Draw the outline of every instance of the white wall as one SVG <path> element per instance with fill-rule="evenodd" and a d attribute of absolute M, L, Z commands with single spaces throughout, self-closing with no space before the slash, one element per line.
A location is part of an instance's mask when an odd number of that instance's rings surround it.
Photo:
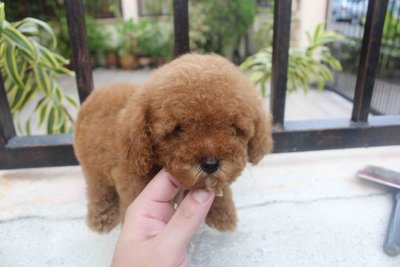
<path fill-rule="evenodd" d="M 132 18 L 134 22 L 138 22 L 139 20 L 139 15 L 138 17 L 139 12 L 138 9 L 138 5 L 137 0 L 122 0 L 122 14 L 124 19 L 126 20 Z"/>
<path fill-rule="evenodd" d="M 293 14 L 297 13 L 298 23 L 298 28 L 292 28 L 293 32 L 298 43 L 300 47 L 305 47 L 307 44 L 307 40 L 306 33 L 308 30 L 311 34 L 318 24 L 322 22 L 325 23 L 326 19 L 326 12 L 328 4 L 328 0 L 296 0 L 293 2 L 294 6 L 294 12 Z"/>

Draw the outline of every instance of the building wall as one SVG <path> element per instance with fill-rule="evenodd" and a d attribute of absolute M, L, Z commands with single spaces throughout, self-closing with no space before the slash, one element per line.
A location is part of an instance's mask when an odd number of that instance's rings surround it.
<path fill-rule="evenodd" d="M 306 33 L 308 30 L 311 34 L 317 25 L 322 22 L 325 23 L 327 14 L 326 13 L 330 0 L 293 0 L 293 7 L 292 16 L 294 20 L 291 30 L 291 42 L 303 47 L 307 46 L 307 40 Z M 122 11 L 124 19 L 128 19 L 132 18 L 137 23 L 139 19 L 138 0 L 122 0 Z M 250 50 L 254 53 L 255 46 L 251 42 L 250 46 Z"/>
<path fill-rule="evenodd" d="M 295 0 L 293 3 L 293 7 L 298 19 L 298 25 L 297 29 L 294 28 L 295 31 L 296 29 L 295 37 L 300 47 L 304 47 L 308 44 L 306 34 L 308 30 L 311 34 L 319 23 L 326 23 L 326 13 L 329 2 L 328 0 Z"/>
<path fill-rule="evenodd" d="M 122 0 L 122 14 L 125 20 L 130 19 L 132 18 L 134 22 L 138 22 L 139 20 L 139 16 L 138 5 L 137 0 Z"/>

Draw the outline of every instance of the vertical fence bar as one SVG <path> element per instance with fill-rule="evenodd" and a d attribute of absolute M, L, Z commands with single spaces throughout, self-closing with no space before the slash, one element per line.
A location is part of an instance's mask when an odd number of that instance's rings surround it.
<path fill-rule="evenodd" d="M 16 133 L 10 109 L 6 92 L 4 85 L 4 81 L 2 76 L 0 72 L 0 149 L 4 148 L 8 140 L 17 135 L 16 134 Z"/>
<path fill-rule="evenodd" d="M 173 6 L 174 10 L 174 53 L 175 57 L 189 52 L 189 29 L 188 6 L 188 0 L 174 0 Z"/>
<path fill-rule="evenodd" d="M 84 14 L 84 10 L 82 0 L 65 0 L 64 2 L 71 45 L 72 49 L 72 62 L 75 70 L 77 86 L 78 87 L 79 97 L 81 103 L 86 99 L 93 89 L 93 80 L 91 67 L 88 47 L 87 40 L 85 19 Z"/>
<path fill-rule="evenodd" d="M 288 58 L 290 34 L 292 1 L 293 0 L 275 0 L 273 34 L 273 46 L 272 69 L 271 89 L 270 108 L 273 118 L 274 125 L 283 125 L 284 121 L 284 116 L 286 96 L 288 64 Z"/>
<path fill-rule="evenodd" d="M 366 21 L 362 45 L 360 61 L 357 78 L 352 115 L 352 120 L 356 122 L 366 122 L 368 118 L 368 114 L 370 110 L 371 101 L 376 77 L 380 52 L 381 42 L 388 0 L 370 0 L 368 6 Z"/>

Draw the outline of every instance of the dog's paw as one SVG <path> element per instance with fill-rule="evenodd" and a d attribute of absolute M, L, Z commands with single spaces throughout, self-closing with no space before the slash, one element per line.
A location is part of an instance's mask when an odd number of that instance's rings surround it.
<path fill-rule="evenodd" d="M 225 232 L 228 231 L 234 231 L 236 228 L 237 224 L 237 220 L 236 213 L 235 209 L 228 209 L 226 210 L 211 210 L 206 218 L 206 224 L 212 228 L 215 228 L 216 230 Z"/>
<path fill-rule="evenodd" d="M 100 232 L 108 232 L 114 228 L 119 222 L 119 215 L 118 208 L 114 205 L 109 205 L 111 206 L 103 207 L 97 207 L 94 209 L 89 209 L 86 220 L 89 227 L 90 228 L 95 231 Z"/>

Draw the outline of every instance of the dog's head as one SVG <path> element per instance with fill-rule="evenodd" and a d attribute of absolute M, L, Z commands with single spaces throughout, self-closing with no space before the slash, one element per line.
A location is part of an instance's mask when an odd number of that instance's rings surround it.
<path fill-rule="evenodd" d="M 247 162 L 256 163 L 272 149 L 271 128 L 270 117 L 264 111 L 258 95 L 251 82 L 231 63 L 219 56 L 213 55 L 198 55 L 190 54 L 181 57 L 155 71 L 146 83 L 141 87 L 140 92 L 132 97 L 123 111 L 121 121 L 125 126 L 121 149 L 125 150 L 124 155 L 129 162 L 131 171 L 144 175 L 149 174 L 155 165 L 163 166 L 184 186 L 190 188 L 199 187 L 214 191 L 219 190 L 233 181 L 239 176 Z"/>

